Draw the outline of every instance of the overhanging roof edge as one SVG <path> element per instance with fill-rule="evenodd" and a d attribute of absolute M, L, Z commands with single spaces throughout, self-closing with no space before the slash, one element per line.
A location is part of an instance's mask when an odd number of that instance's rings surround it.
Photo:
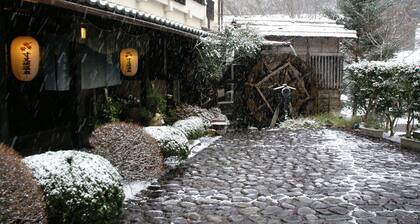
<path fill-rule="evenodd" d="M 113 20 L 116 20 L 134 25 L 146 27 L 162 31 L 165 31 L 185 36 L 192 38 L 198 38 L 201 36 L 206 36 L 210 35 L 210 33 L 197 29 L 189 27 L 183 24 L 178 23 L 171 20 L 166 19 L 155 16 L 135 9 L 129 8 L 123 8 L 125 9 L 118 8 L 119 4 L 114 7 L 101 7 L 96 5 L 88 4 L 84 4 L 80 3 L 81 1 L 76 2 L 65 0 L 38 0 L 39 3 L 56 7 L 67 9 L 81 13 L 84 13 L 96 16 L 101 16 L 106 17 Z M 153 20 L 156 20 L 167 24 L 159 24 Z M 112 12 L 111 9 L 115 9 Z"/>

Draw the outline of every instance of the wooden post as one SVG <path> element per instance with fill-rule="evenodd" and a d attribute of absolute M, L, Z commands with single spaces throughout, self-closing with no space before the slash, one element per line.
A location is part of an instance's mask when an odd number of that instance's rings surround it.
<path fill-rule="evenodd" d="M 7 49 L 7 41 L 8 39 L 6 33 L 8 34 L 6 24 L 6 18 L 4 10 L 4 3 L 0 3 L 0 142 L 6 142 L 9 137 L 8 109 L 8 96 L 7 79 L 8 81 L 7 60 L 8 56 Z"/>
<path fill-rule="evenodd" d="M 72 120 L 72 135 L 73 145 L 76 149 L 82 147 L 82 140 L 81 136 L 83 127 L 83 122 L 81 118 L 82 114 L 82 93 L 81 70 L 81 66 L 80 47 L 77 41 L 72 44 L 72 49 L 71 47 L 69 57 L 73 59 L 70 66 L 70 71 L 72 78 L 72 83 L 71 90 L 73 94 L 73 112 L 74 116 Z"/>

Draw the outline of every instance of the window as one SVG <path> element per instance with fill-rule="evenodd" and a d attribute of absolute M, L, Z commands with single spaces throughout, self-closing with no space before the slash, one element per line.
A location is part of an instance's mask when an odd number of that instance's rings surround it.
<path fill-rule="evenodd" d="M 174 1 L 184 5 L 186 4 L 186 0 L 174 0 Z"/>
<path fill-rule="evenodd" d="M 205 0 L 193 0 L 199 3 L 200 4 L 205 5 Z"/>

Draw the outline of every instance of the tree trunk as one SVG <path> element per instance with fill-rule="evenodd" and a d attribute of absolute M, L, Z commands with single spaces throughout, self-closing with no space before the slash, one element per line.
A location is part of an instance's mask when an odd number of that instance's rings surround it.
<path fill-rule="evenodd" d="M 407 138 L 411 138 L 412 132 L 414 128 L 414 111 L 409 111 L 407 119 L 406 130 L 406 136 Z"/>

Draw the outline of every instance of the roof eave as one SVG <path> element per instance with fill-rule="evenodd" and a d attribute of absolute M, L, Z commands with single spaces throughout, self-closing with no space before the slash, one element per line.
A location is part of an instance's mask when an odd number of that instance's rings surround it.
<path fill-rule="evenodd" d="M 155 20 L 152 18 L 161 19 L 154 16 L 134 9 L 130 10 L 118 10 L 117 7 L 112 8 L 101 6 L 82 4 L 81 3 L 64 0 L 38 0 L 39 3 L 56 7 L 65 9 L 69 9 L 80 13 L 103 17 L 110 19 L 119 21 L 130 24 L 173 33 L 192 38 L 197 39 L 203 36 L 208 36 L 209 33 L 198 29 L 192 28 L 182 24 L 178 23 L 165 19 L 164 24 L 159 24 L 155 22 L 151 21 L 146 21 L 144 16 L 148 16 L 149 20 Z M 153 16 L 153 18 L 149 17 Z"/>

